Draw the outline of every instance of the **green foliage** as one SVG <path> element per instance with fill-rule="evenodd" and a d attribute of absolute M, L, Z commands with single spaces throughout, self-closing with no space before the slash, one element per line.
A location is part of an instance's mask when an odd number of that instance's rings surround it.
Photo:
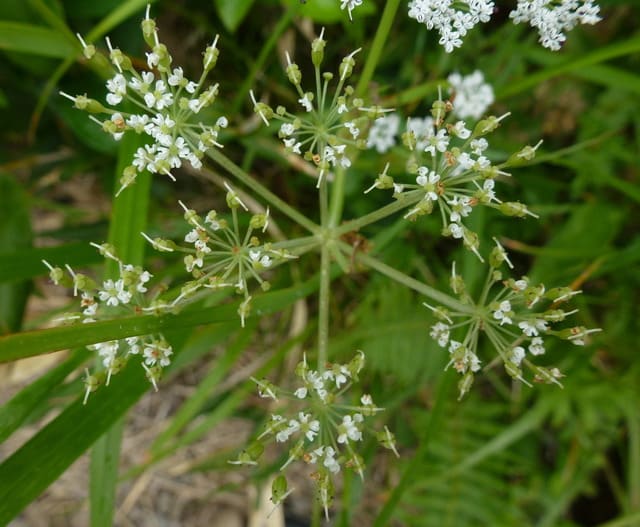
<path fill-rule="evenodd" d="M 343 526 L 369 512 L 371 525 L 623 527 L 637 525 L 640 511 L 640 376 L 636 340 L 640 329 L 640 223 L 640 98 L 638 5 L 622 1 L 602 2 L 605 17 L 599 26 L 573 29 L 559 54 L 541 48 L 527 28 L 495 20 L 470 32 L 464 45 L 451 55 L 443 52 L 434 33 L 406 17 L 406 3 L 365 1 L 350 21 L 337 0 L 270 2 L 159 2 L 151 8 L 177 64 L 196 80 L 202 71 L 202 50 L 220 33 L 220 57 L 213 76 L 221 94 L 203 121 L 226 112 L 231 124 L 219 134 L 225 149 L 210 152 L 212 170 L 195 179 L 184 169 L 175 183 L 144 173 L 115 199 L 112 191 L 144 137 L 127 134 L 117 143 L 58 93 L 88 94 L 103 103 L 108 64 L 85 60 L 76 32 L 103 49 L 102 37 L 111 33 L 140 70 L 147 68 L 137 28 L 148 1 L 4 1 L 0 7 L 2 147 L 0 157 L 0 363 L 67 349 L 76 351 L 11 395 L 0 409 L 0 443 L 54 409 L 57 415 L 0 464 L 0 525 L 15 519 L 91 447 L 91 525 L 112 525 L 117 484 L 145 472 L 215 430 L 223 419 L 241 414 L 254 422 L 257 436 L 268 412 L 249 382 L 226 383 L 240 369 L 246 349 L 259 350 L 257 377 L 289 379 L 293 353 L 338 362 L 362 348 L 368 361 L 360 380 L 384 412 L 375 419 L 395 433 L 401 457 L 397 463 L 367 447 L 364 483 L 347 474 L 333 501 Z M 569 285 L 584 292 L 576 301 L 575 325 L 603 328 L 584 349 L 562 341 L 548 347 L 540 365 L 561 368 L 563 386 L 526 386 L 512 380 L 488 346 L 479 345 L 483 368 L 466 398 L 457 402 L 456 375 L 448 353 L 428 336 L 435 316 L 421 303 L 438 295 L 446 301 L 452 260 L 475 299 L 481 291 L 487 267 L 456 241 L 442 237 L 440 212 L 407 223 L 403 209 L 379 189 L 363 194 L 389 162 L 392 177 L 409 181 L 406 150 L 399 145 L 380 155 L 370 149 L 359 152 L 348 171 L 335 170 L 328 210 L 316 210 L 315 166 L 288 152 L 254 112 L 247 90 L 269 105 L 294 107 L 300 95 L 287 80 L 285 48 L 299 67 L 305 86 L 312 90 L 314 71 L 305 54 L 320 25 L 326 25 L 323 70 L 337 71 L 344 56 L 362 46 L 352 80 L 356 94 L 405 118 L 428 116 L 440 87 L 446 100 L 448 74 L 481 69 L 496 91 L 495 115 L 512 112 L 493 135 L 488 157 L 499 160 L 544 138 L 534 160 L 503 181 L 503 200 L 524 201 L 539 218 L 507 218 L 493 210 L 476 211 L 467 226 L 484 235 L 480 249 L 486 258 L 492 233 L 509 251 L 516 273 L 551 287 Z M 43 259 L 56 268 L 67 265 L 101 280 L 119 276 L 116 261 L 105 261 L 85 240 L 112 243 L 124 261 L 151 269 L 163 294 L 175 299 L 188 277 L 179 254 L 154 252 L 138 233 L 142 231 L 180 242 L 189 231 L 177 218 L 177 199 L 200 212 L 225 206 L 224 181 L 245 192 L 255 179 L 257 199 L 271 206 L 275 242 L 305 236 L 306 244 L 292 263 L 269 271 L 270 292 L 256 292 L 244 330 L 237 319 L 242 302 L 226 291 L 195 300 L 180 312 L 144 313 L 88 324 L 40 328 L 61 314 L 59 309 L 36 319 L 27 305 L 51 294 Z M 158 389 L 192 367 L 204 373 L 148 449 L 147 460 L 124 474 L 119 465 L 122 428 L 128 412 L 150 388 L 137 357 L 83 405 L 82 370 L 96 366 L 85 345 L 162 331 L 175 352 Z M 223 473 L 234 453 L 214 452 L 192 469 Z M 398 209 L 374 223 L 348 223 L 390 205 Z M 585 502 L 596 508 L 606 502 L 607 516 L 590 518 L 580 509 Z M 270 469 L 242 472 L 248 481 L 262 482 Z M 339 234 L 319 249 L 329 226 Z M 236 210 L 223 217 L 232 223 Z M 211 359 L 213 345 L 222 350 Z"/>

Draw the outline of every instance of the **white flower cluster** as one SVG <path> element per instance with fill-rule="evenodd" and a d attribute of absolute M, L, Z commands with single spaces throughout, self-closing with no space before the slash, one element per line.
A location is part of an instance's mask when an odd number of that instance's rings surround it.
<path fill-rule="evenodd" d="M 478 251 L 479 237 L 463 223 L 477 205 L 482 205 L 497 209 L 506 215 L 523 217 L 528 214 L 533 216 L 524 205 L 516 202 L 503 202 L 496 195 L 494 190 L 496 178 L 511 176 L 502 169 L 533 158 L 537 147 L 526 147 L 520 152 L 514 155 L 505 163 L 494 165 L 484 153 L 490 145 L 484 136 L 496 129 L 500 122 L 506 115 L 499 117 L 489 117 L 478 122 L 471 130 L 463 120 L 449 122 L 445 116 L 456 107 L 448 101 L 437 100 L 432 107 L 432 117 L 421 119 L 410 119 L 402 140 L 411 152 L 406 171 L 415 176 L 415 183 L 397 183 L 388 173 L 389 164 L 365 192 L 375 189 L 391 189 L 395 199 L 404 199 L 410 207 L 404 218 L 412 221 L 421 216 L 430 214 L 438 206 L 443 226 L 442 234 L 460 240 L 482 260 Z"/>
<path fill-rule="evenodd" d="M 152 173 L 164 174 L 175 180 L 172 171 L 181 167 L 183 162 L 188 161 L 193 168 L 199 169 L 202 165 L 201 159 L 210 148 L 223 146 L 218 142 L 218 133 L 229 124 L 226 117 L 219 117 L 214 126 L 204 125 L 198 116 L 214 103 L 218 94 L 218 84 L 205 87 L 206 76 L 215 66 L 219 52 L 217 48 L 217 36 L 204 53 L 202 74 L 198 82 L 187 79 L 181 67 L 172 67 L 172 58 L 165 45 L 160 42 L 154 20 L 149 17 L 149 7 L 146 16 L 142 23 L 143 37 L 152 50 L 146 54 L 148 71 L 137 72 L 130 58 L 119 49 L 113 47 L 109 39 L 106 40 L 111 61 L 115 69 L 114 76 L 106 82 L 107 92 L 106 101 L 110 108 L 84 96 L 73 97 L 61 91 L 62 95 L 72 100 L 77 108 L 86 110 L 93 114 L 110 114 L 109 118 L 102 122 L 93 115 L 89 116 L 118 141 L 127 130 L 147 136 L 152 140 L 143 147 L 138 148 L 134 155 L 132 164 L 125 169 L 121 181 L 121 190 L 133 183 L 140 172 L 146 170 Z M 133 104 L 139 113 L 131 113 L 117 107 L 124 102 Z M 87 57 L 95 55 L 95 48 L 86 44 L 79 35 Z"/>
<path fill-rule="evenodd" d="M 600 21 L 599 6 L 592 0 L 518 0 L 517 8 L 508 15 L 516 23 L 527 22 L 533 27 L 537 28 L 540 36 L 539 40 L 543 46 L 552 50 L 558 50 L 566 39 L 565 33 L 579 24 L 595 24 Z M 489 21 L 494 11 L 494 2 L 490 0 L 410 0 L 408 15 L 424 25 L 429 29 L 436 29 L 440 35 L 439 43 L 449 53 L 462 45 L 462 40 L 468 31 L 481 22 L 485 23 Z"/>
<path fill-rule="evenodd" d="M 251 217 L 247 231 L 241 234 L 236 208 L 248 209 L 230 186 L 226 184 L 227 190 L 227 203 L 233 212 L 231 225 L 214 210 L 210 210 L 203 218 L 180 202 L 184 212 L 184 217 L 192 229 L 185 235 L 184 240 L 189 246 L 178 245 L 171 241 L 160 238 L 152 239 L 143 233 L 144 237 L 159 251 L 170 252 L 177 251 L 185 254 L 183 261 L 187 272 L 195 279 L 183 285 L 181 292 L 170 305 L 175 306 L 183 302 L 202 289 L 214 290 L 224 288 L 232 288 L 245 297 L 238 311 L 243 328 L 250 311 L 251 303 L 248 282 L 252 279 L 258 282 L 263 290 L 268 290 L 271 285 L 260 276 L 263 272 L 285 261 L 296 257 L 276 244 L 262 243 L 254 233 L 266 232 L 269 220 L 269 210 L 264 214 L 256 214 Z"/>
<path fill-rule="evenodd" d="M 565 32 L 569 31 L 579 24 L 596 25 L 601 19 L 599 15 L 600 7 L 592 0 L 518 0 L 517 8 L 509 14 L 515 23 L 527 22 L 539 31 L 539 41 L 543 46 L 552 50 L 559 50 L 566 39 Z"/>
<path fill-rule="evenodd" d="M 90 278 L 84 274 L 75 272 L 70 266 L 66 265 L 67 275 L 61 268 L 51 266 L 47 261 L 42 262 L 49 268 L 51 280 L 57 285 L 73 288 L 74 296 L 81 296 L 81 312 L 66 314 L 61 320 L 88 323 L 145 312 L 158 313 L 163 311 L 163 304 L 154 301 L 150 302 L 146 300 L 147 284 L 153 276 L 141 267 L 123 263 L 115 254 L 115 249 L 107 244 L 99 245 L 91 243 L 104 257 L 116 261 L 119 267 L 119 276 L 116 280 L 106 279 L 100 287 Z M 131 355 L 141 355 L 143 367 L 149 380 L 157 390 L 157 384 L 163 368 L 169 365 L 172 348 L 162 335 L 151 334 L 97 343 L 86 346 L 97 353 L 104 369 L 93 375 L 87 374 L 85 381 L 86 390 L 84 400 L 85 404 L 90 393 L 95 391 L 103 383 L 108 385 L 112 375 L 122 370 Z"/>
<path fill-rule="evenodd" d="M 576 345 L 583 345 L 586 335 L 599 330 L 588 330 L 583 327 L 573 327 L 561 330 L 552 329 L 552 325 L 563 321 L 578 310 L 565 311 L 557 307 L 581 292 L 562 287 L 547 290 L 543 284 L 532 284 L 526 276 L 516 280 L 511 278 L 504 280 L 498 268 L 504 261 L 511 268 L 513 267 L 501 245 L 496 240 L 496 246 L 491 253 L 488 286 L 479 301 L 475 302 L 467 293 L 461 278 L 456 274 L 454 265 L 452 271 L 451 284 L 454 291 L 466 305 L 472 306 L 467 313 L 455 313 L 423 304 L 433 311 L 438 321 L 430 328 L 430 335 L 440 347 L 449 349 L 450 361 L 447 367 L 451 365 L 463 376 L 459 386 L 461 397 L 469 389 L 473 381 L 473 374 L 480 369 L 480 360 L 476 354 L 480 332 L 485 333 L 499 355 L 509 375 L 526 383 L 521 368 L 523 361 L 532 370 L 537 382 L 556 382 L 562 376 L 556 368 L 546 369 L 533 364 L 527 355 L 535 357 L 545 353 L 545 338 L 550 335 L 565 339 Z M 466 335 L 462 341 L 454 340 L 450 335 L 455 331 L 459 332 L 463 327 Z M 499 282 L 503 285 L 492 298 L 487 298 L 491 287 Z"/>
<path fill-rule="evenodd" d="M 475 120 L 480 119 L 486 112 L 490 105 L 494 102 L 495 98 L 493 89 L 491 85 L 485 82 L 484 76 L 481 71 L 477 70 L 472 73 L 464 76 L 456 72 L 452 73 L 447 79 L 450 87 L 449 91 L 454 101 L 453 114 L 462 119 L 471 118 Z"/>
<path fill-rule="evenodd" d="M 333 496 L 333 486 L 332 477 L 346 467 L 353 469 L 363 478 L 364 465 L 362 458 L 357 452 L 358 444 L 363 441 L 365 418 L 374 415 L 382 410 L 375 405 L 370 395 L 362 395 L 357 405 L 340 404 L 340 399 L 357 379 L 364 364 L 364 354 L 360 351 L 348 364 L 329 364 L 321 371 L 310 369 L 305 358 L 294 370 L 301 383 L 292 391 L 278 388 L 268 381 L 254 379 L 261 397 L 277 400 L 281 395 L 306 406 L 289 419 L 277 413 L 272 415 L 265 429 L 249 447 L 232 463 L 254 465 L 264 450 L 264 441 L 270 438 L 277 443 L 292 442 L 293 446 L 286 461 L 280 470 L 284 470 L 292 462 L 301 460 L 315 468 L 311 476 L 316 484 L 319 498 L 327 515 Z M 386 427 L 376 435 L 380 444 L 398 455 L 393 435 Z M 274 503 L 279 498 L 274 496 Z"/>
<path fill-rule="evenodd" d="M 369 131 L 367 141 L 367 148 L 375 148 L 378 153 L 384 153 L 393 147 L 396 143 L 396 137 L 399 131 L 400 125 L 400 116 L 396 113 L 391 113 L 375 119 Z"/>
<path fill-rule="evenodd" d="M 439 44 L 443 46 L 448 54 L 456 48 L 462 46 L 462 40 L 469 30 L 480 22 L 487 23 L 492 16 L 495 3 L 491 0 L 410 0 L 408 16 L 426 25 L 428 29 L 436 29 L 440 35 Z"/>
<path fill-rule="evenodd" d="M 297 64 L 293 63 L 288 54 L 286 71 L 289 81 L 294 85 L 299 97 L 298 101 L 302 110 L 301 116 L 289 112 L 282 106 L 278 106 L 275 111 L 265 103 L 257 101 L 254 94 L 250 92 L 255 111 L 267 126 L 272 118 L 280 123 L 278 134 L 288 152 L 303 155 L 306 160 L 314 163 L 318 169 L 318 188 L 322 183 L 325 175 L 334 167 L 347 168 L 351 166 L 348 148 L 366 149 L 366 141 L 360 136 L 368 121 L 368 114 L 375 118 L 383 114 L 380 108 L 362 109 L 363 100 L 353 97 L 354 89 L 344 83 L 351 77 L 355 63 L 354 56 L 359 50 L 354 51 L 343 59 L 338 72 L 338 83 L 334 94 L 328 94 L 328 86 L 334 74 L 320 71 L 326 42 L 323 38 L 324 28 L 319 37 L 313 41 L 311 55 L 315 70 L 316 87 L 315 94 L 311 91 L 304 92 L 301 85 L 302 75 Z"/>
<path fill-rule="evenodd" d="M 477 120 L 483 116 L 489 107 L 494 101 L 494 94 L 492 86 L 485 82 L 483 73 L 477 70 L 471 74 L 464 76 L 456 72 L 448 76 L 449 91 L 454 102 L 451 114 L 461 119 L 472 119 Z M 390 113 L 381 116 L 374 120 L 369 130 L 367 140 L 367 148 L 375 148 L 378 153 L 384 153 L 396 145 L 396 139 L 399 133 L 401 118 L 397 113 Z M 416 139 L 416 150 L 423 150 L 428 146 L 427 141 L 434 128 L 434 119 L 428 116 L 423 118 L 416 117 L 407 119 L 407 131 L 412 132 Z"/>

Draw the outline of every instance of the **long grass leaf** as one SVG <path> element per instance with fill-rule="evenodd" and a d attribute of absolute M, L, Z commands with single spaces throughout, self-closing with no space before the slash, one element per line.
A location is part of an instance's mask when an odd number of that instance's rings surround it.
<path fill-rule="evenodd" d="M 41 406 L 51 392 L 55 388 L 71 373 L 90 357 L 89 350 L 78 350 L 62 363 L 46 373 L 36 380 L 25 387 L 0 408 L 0 444 L 5 440 L 27 420 L 34 410 Z"/>
<path fill-rule="evenodd" d="M 25 332 L 0 337 L 0 362 L 7 362 L 23 358 L 115 339 L 207 324 L 235 321 L 239 324 L 237 312 L 240 301 L 213 308 L 188 310 L 178 315 L 169 314 L 160 316 L 135 316 L 114 320 Z M 316 276 L 307 281 L 295 286 L 257 296 L 252 302 L 252 313 L 256 316 L 271 314 L 284 308 L 316 291 L 318 286 L 318 277 Z M 339 273 L 336 266 L 333 275 Z"/>
<path fill-rule="evenodd" d="M 45 57 L 62 58 L 66 58 L 72 55 L 76 52 L 73 45 L 69 42 L 65 36 L 56 30 L 35 25 L 18 22 L 0 21 L 0 49 L 7 51 L 18 52 L 37 55 Z"/>

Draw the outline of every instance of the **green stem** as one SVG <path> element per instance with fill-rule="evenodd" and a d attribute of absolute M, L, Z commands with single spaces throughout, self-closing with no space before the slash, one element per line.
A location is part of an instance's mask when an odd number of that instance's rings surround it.
<path fill-rule="evenodd" d="M 330 202 L 330 209 L 329 213 L 328 226 L 332 228 L 336 227 L 341 220 L 344 202 L 345 169 L 339 167 L 334 174 L 334 180 L 332 184 L 332 190 Z"/>
<path fill-rule="evenodd" d="M 329 225 L 328 210 L 329 206 L 328 187 L 328 183 L 325 176 L 318 190 L 319 194 L 319 201 L 320 215 L 321 225 L 324 229 Z"/>
<path fill-rule="evenodd" d="M 362 96 L 365 90 L 366 90 L 376 68 L 383 50 L 392 24 L 401 0 L 390 0 L 387 1 L 370 50 L 367 59 L 355 91 L 357 96 Z"/>
<path fill-rule="evenodd" d="M 320 282 L 319 295 L 318 334 L 318 371 L 323 372 L 327 361 L 328 351 L 329 329 L 329 311 L 330 289 L 330 269 L 331 263 L 330 250 L 326 242 L 322 245 L 321 254 Z"/>
<path fill-rule="evenodd" d="M 320 245 L 320 242 L 317 236 L 307 236 L 271 243 L 271 248 L 275 250 L 283 249 L 295 251 L 301 248 L 303 252 L 307 252 L 312 249 Z"/>
<path fill-rule="evenodd" d="M 462 303 L 449 295 L 442 292 L 401 272 L 394 268 L 387 265 L 376 258 L 363 253 L 358 253 L 357 258 L 363 263 L 382 274 L 451 309 L 458 312 L 469 313 L 473 313 L 473 307 Z M 351 252 L 354 249 L 349 245 L 342 242 L 337 242 L 343 250 Z"/>
<path fill-rule="evenodd" d="M 90 506 L 90 522 L 92 527 L 106 527 L 112 525 L 116 506 L 116 493 L 118 482 L 119 462 L 122 437 L 126 420 L 124 416 L 110 427 L 93 445 L 90 457 L 90 480 L 89 484 Z M 144 261 L 145 241 L 138 233 L 145 230 L 150 200 L 151 175 L 147 172 L 140 174 L 136 185 L 123 192 L 114 202 L 109 228 L 108 240 L 116 249 L 117 254 L 124 262 L 136 265 L 142 265 Z M 137 148 L 142 144 L 140 136 L 130 135 L 120 142 L 114 194 L 119 186 L 118 179 Z M 117 279 L 121 273 L 117 262 L 107 259 L 105 267 L 105 278 Z"/>
<path fill-rule="evenodd" d="M 422 198 L 419 198 L 409 201 L 402 197 L 401 198 L 375 211 L 358 218 L 346 222 L 333 230 L 334 236 L 335 238 L 352 231 L 356 231 L 365 226 L 376 222 L 414 204 Z"/>
<path fill-rule="evenodd" d="M 289 205 L 258 182 L 217 149 L 211 149 L 206 153 L 210 158 L 248 187 L 270 204 L 284 214 L 304 228 L 313 233 L 319 232 L 319 227 L 305 216 Z"/>

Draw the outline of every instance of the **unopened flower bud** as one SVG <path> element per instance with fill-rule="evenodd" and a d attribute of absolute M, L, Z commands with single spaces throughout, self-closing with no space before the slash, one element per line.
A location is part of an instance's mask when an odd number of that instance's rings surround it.
<path fill-rule="evenodd" d="M 502 202 L 498 207 L 500 212 L 508 216 L 513 216 L 522 217 L 526 216 L 529 212 L 527 206 L 519 202 Z"/>
<path fill-rule="evenodd" d="M 147 16 L 141 23 L 142 34 L 145 41 L 149 48 L 153 48 L 156 43 L 156 29 L 157 31 L 155 20 L 150 18 Z"/>
<path fill-rule="evenodd" d="M 514 153 L 507 161 L 504 166 L 517 166 L 525 164 L 533 160 L 536 154 L 536 151 L 542 143 L 541 139 L 534 147 L 528 145 L 524 147 L 518 152 Z"/>
<path fill-rule="evenodd" d="M 522 379 L 522 371 L 519 366 L 510 360 L 504 361 L 505 370 L 509 376 L 515 379 Z"/>
<path fill-rule="evenodd" d="M 312 58 L 312 62 L 316 68 L 319 68 L 323 60 L 324 56 L 324 49 L 326 45 L 326 41 L 323 39 L 324 27 L 319 37 L 313 40 L 311 47 L 312 52 L 311 53 Z"/>
<path fill-rule="evenodd" d="M 396 457 L 400 457 L 396 447 L 396 442 L 394 434 L 390 432 L 387 426 L 385 426 L 383 431 L 377 432 L 377 439 L 381 446 L 388 449 L 393 451 Z"/>
<path fill-rule="evenodd" d="M 299 86 L 301 82 L 301 73 L 297 64 L 293 63 L 289 63 L 286 69 L 287 76 L 290 82 L 295 86 Z"/>
<path fill-rule="evenodd" d="M 104 113 L 108 110 L 100 103 L 97 100 L 89 98 L 84 95 L 80 95 L 75 97 L 74 102 L 74 107 L 78 109 L 86 111 L 90 113 Z"/>
<path fill-rule="evenodd" d="M 459 395 L 459 400 L 468 392 L 473 384 L 474 380 L 474 374 L 469 370 L 462 378 L 458 383 Z"/>
<path fill-rule="evenodd" d="M 344 58 L 339 68 L 340 80 L 343 81 L 351 76 L 355 63 L 353 56 L 360 50 L 358 49 L 349 55 Z"/>
<path fill-rule="evenodd" d="M 203 61 L 203 66 L 205 71 L 207 72 L 214 68 L 217 62 L 219 54 L 219 51 L 216 46 L 218 38 L 217 34 L 213 43 L 205 49 Z"/>

